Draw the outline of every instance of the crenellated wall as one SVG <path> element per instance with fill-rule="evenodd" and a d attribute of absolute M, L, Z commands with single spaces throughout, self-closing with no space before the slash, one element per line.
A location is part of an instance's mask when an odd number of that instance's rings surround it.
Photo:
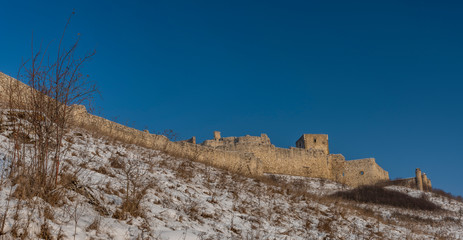
<path fill-rule="evenodd" d="M 232 151 L 252 153 L 262 161 L 262 168 L 265 173 L 283 174 L 292 175 L 331 179 L 352 186 L 366 185 L 389 180 L 388 172 L 384 170 L 377 164 L 373 158 L 348 161 L 340 154 L 328 154 L 328 136 L 324 134 L 304 134 L 296 143 L 297 148 L 292 147 L 288 149 L 275 147 L 265 133 L 259 137 L 255 136 L 232 137 L 218 138 L 216 134 L 214 139 L 204 141 L 201 145 L 228 151 Z"/>

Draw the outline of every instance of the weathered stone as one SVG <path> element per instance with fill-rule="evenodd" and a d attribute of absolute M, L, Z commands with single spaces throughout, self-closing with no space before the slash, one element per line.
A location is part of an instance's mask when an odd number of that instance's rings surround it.
<path fill-rule="evenodd" d="M 417 189 L 421 190 L 422 191 L 423 189 L 422 176 L 420 168 L 417 168 L 415 172 L 416 174 L 416 179 Z"/>
<path fill-rule="evenodd" d="M 270 140 L 266 134 L 261 134 L 261 136 L 225 137 L 218 139 L 204 141 L 201 145 L 227 151 L 252 153 L 261 160 L 264 173 L 268 173 L 294 175 L 330 179 L 352 186 L 372 184 L 382 181 L 389 180 L 388 172 L 379 167 L 373 158 L 348 161 L 340 154 L 329 154 L 328 147 L 328 135 L 322 134 L 304 134 L 296 143 L 296 148 L 285 149 L 276 147 L 271 144 Z"/>

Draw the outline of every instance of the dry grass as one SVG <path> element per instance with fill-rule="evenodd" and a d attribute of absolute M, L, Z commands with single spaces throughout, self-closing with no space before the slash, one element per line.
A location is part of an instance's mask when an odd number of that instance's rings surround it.
<path fill-rule="evenodd" d="M 50 227 L 49 226 L 46 222 L 41 225 L 41 227 L 40 232 L 37 237 L 41 239 L 47 240 L 51 240 L 54 239 L 50 231 Z"/>
<path fill-rule="evenodd" d="M 455 200 L 461 202 L 463 202 L 463 198 L 462 196 L 458 196 L 454 195 L 453 194 L 449 192 L 444 192 L 446 191 L 437 188 L 433 188 L 432 191 L 434 193 L 440 196 Z"/>
<path fill-rule="evenodd" d="M 419 198 L 412 197 L 406 194 L 391 190 L 385 189 L 380 186 L 364 186 L 348 191 L 341 191 L 331 195 L 333 198 L 337 198 L 346 200 L 350 200 L 358 202 L 367 203 L 379 204 L 392 206 L 401 208 L 419 210 L 424 210 L 431 211 L 442 210 L 439 206 L 431 202 L 423 196 Z"/>
<path fill-rule="evenodd" d="M 101 218 L 99 217 L 95 217 L 97 218 L 94 218 L 93 222 L 88 226 L 87 226 L 86 230 L 89 231 L 94 230 L 98 232 L 100 227 L 101 222 Z"/>

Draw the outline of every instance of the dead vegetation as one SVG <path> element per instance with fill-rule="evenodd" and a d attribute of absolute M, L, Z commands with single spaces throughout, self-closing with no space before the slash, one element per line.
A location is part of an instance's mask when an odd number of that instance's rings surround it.
<path fill-rule="evenodd" d="M 347 191 L 341 191 L 331 195 L 333 197 L 357 202 L 377 204 L 387 205 L 401 208 L 410 209 L 432 211 L 443 210 L 439 206 L 431 202 L 427 199 L 426 195 L 423 195 L 419 198 L 412 197 L 406 194 L 391 190 L 386 189 L 380 186 L 365 186 L 357 188 Z"/>
<path fill-rule="evenodd" d="M 444 190 L 436 188 L 434 188 L 433 187 L 432 192 L 439 196 L 445 197 L 446 198 L 455 200 L 461 202 L 463 202 L 463 198 L 462 196 L 458 196 L 454 195 L 453 194 L 449 192 L 445 192 Z"/>

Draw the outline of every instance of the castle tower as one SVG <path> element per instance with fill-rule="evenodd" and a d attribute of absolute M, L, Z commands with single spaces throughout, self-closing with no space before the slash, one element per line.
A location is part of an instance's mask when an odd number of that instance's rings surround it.
<path fill-rule="evenodd" d="M 422 180 L 423 184 L 423 188 L 426 192 L 428 189 L 428 179 L 426 175 L 426 173 L 422 173 Z"/>
<path fill-rule="evenodd" d="M 219 131 L 214 131 L 214 140 L 219 140 L 221 137 L 221 132 Z"/>
<path fill-rule="evenodd" d="M 422 173 L 422 177 L 423 185 L 424 190 L 429 191 L 433 190 L 432 189 L 431 182 L 429 178 L 427 177 L 426 173 Z"/>
<path fill-rule="evenodd" d="M 328 138 L 328 134 L 303 134 L 296 142 L 296 147 L 300 148 L 309 149 L 322 150 L 325 154 L 329 154 Z"/>
<path fill-rule="evenodd" d="M 415 172 L 416 174 L 416 180 L 417 188 L 422 191 L 423 191 L 423 184 L 421 171 L 418 167 Z"/>

